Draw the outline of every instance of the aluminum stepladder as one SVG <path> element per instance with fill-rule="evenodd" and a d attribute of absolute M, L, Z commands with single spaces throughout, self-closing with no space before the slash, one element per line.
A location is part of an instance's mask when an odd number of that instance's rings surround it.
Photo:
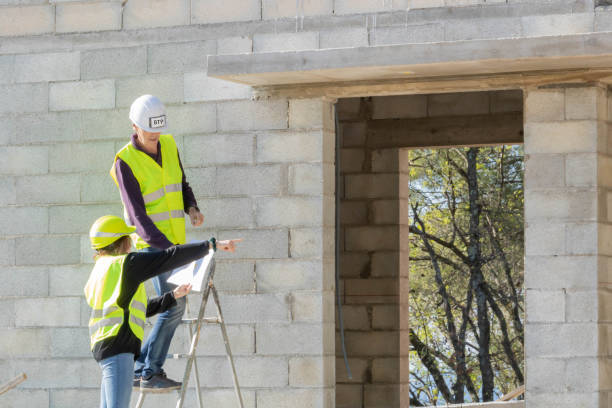
<path fill-rule="evenodd" d="M 176 408 L 182 408 L 184 403 L 188 384 L 192 368 L 194 369 L 196 385 L 196 394 L 199 407 L 204 408 L 201 392 L 198 368 L 197 369 L 196 350 L 198 343 L 201 329 L 203 324 L 218 324 L 220 328 L 224 343 L 227 357 L 231 368 L 234 387 L 237 400 L 237 407 L 244 408 L 243 401 L 235 367 L 225 324 L 220 306 L 218 294 L 213 281 L 216 263 L 214 255 L 211 260 L 203 282 L 207 282 L 203 291 L 199 310 L 197 318 L 191 318 L 183 319 L 182 322 L 188 325 L 189 335 L 191 340 L 190 351 L 186 354 L 173 354 L 168 356 L 168 358 L 180 359 L 187 358 L 186 365 L 181 387 L 176 405 Z M 205 317 L 205 311 L 209 296 L 211 292 L 217 312 L 217 317 Z M 153 393 L 141 390 L 136 404 L 136 408 L 142 408 L 146 394 Z M 189 314 L 189 307 L 187 303 L 186 309 Z"/>

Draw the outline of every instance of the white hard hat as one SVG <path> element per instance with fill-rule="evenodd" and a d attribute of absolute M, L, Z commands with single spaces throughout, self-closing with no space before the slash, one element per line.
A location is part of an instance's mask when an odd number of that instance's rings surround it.
<path fill-rule="evenodd" d="M 166 110 L 160 99 L 152 95 L 142 95 L 133 102 L 130 108 L 129 117 L 134 124 L 145 131 L 154 133 L 166 131 L 167 127 Z"/>

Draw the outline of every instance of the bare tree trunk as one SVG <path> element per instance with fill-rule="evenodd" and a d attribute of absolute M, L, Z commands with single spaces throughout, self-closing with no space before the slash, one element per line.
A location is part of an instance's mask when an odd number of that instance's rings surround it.
<path fill-rule="evenodd" d="M 452 401 L 452 397 L 449 389 L 445 382 L 444 377 L 440 371 L 433 355 L 430 351 L 428 346 L 422 342 L 420 340 L 414 331 L 411 328 L 409 331 L 411 343 L 423 363 L 434 380 L 438 389 L 443 396 L 446 402 Z"/>
<path fill-rule="evenodd" d="M 480 232 L 479 228 L 481 209 L 479 198 L 476 161 L 477 163 L 478 148 L 470 148 L 467 153 L 467 158 L 468 166 L 467 171 L 469 198 L 469 211 L 470 215 L 469 226 L 469 238 L 468 255 L 471 275 L 474 277 L 472 287 L 476 298 L 478 326 L 479 330 L 479 349 L 478 356 L 482 379 L 482 386 L 481 393 L 483 402 L 492 400 L 493 396 L 494 382 L 494 376 L 490 357 L 489 353 L 490 349 L 490 324 L 488 316 L 487 297 L 483 287 L 484 283 L 484 277 L 482 273 L 482 258 L 480 240 Z"/>

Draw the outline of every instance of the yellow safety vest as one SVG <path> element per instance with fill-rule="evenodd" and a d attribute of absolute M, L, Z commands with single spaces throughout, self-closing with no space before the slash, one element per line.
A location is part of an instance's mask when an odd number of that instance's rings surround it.
<path fill-rule="evenodd" d="M 172 135 L 160 135 L 160 140 L 162 159 L 162 168 L 147 154 L 137 149 L 129 142 L 117 153 L 110 173 L 118 186 L 115 170 L 116 161 L 118 157 L 128 164 L 139 184 L 144 201 L 147 214 L 162 233 L 174 244 L 184 244 L 186 240 L 183 197 L 182 190 L 182 180 L 183 174 L 179 163 L 177 147 Z M 139 249 L 151 246 L 140 237 L 136 238 L 135 246 Z"/>
<path fill-rule="evenodd" d="M 116 336 L 124 322 L 125 310 L 116 304 L 120 294 L 123 274 L 123 266 L 127 255 L 119 256 L 99 256 L 84 289 L 87 302 L 92 309 L 89 321 L 89 328 L 92 351 L 96 343 L 110 337 Z M 129 319 L 129 327 L 136 337 L 142 341 L 144 334 L 144 328 L 146 317 L 147 300 L 146 291 L 142 282 L 128 305 Z"/>

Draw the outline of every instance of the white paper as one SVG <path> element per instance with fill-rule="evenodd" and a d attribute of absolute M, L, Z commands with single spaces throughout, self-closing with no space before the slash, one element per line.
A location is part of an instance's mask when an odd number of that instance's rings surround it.
<path fill-rule="evenodd" d="M 183 284 L 192 284 L 192 291 L 200 292 L 206 283 L 204 281 L 211 260 L 214 254 L 211 248 L 206 256 L 174 270 L 172 274 L 168 279 L 167 282 L 179 286 Z"/>

